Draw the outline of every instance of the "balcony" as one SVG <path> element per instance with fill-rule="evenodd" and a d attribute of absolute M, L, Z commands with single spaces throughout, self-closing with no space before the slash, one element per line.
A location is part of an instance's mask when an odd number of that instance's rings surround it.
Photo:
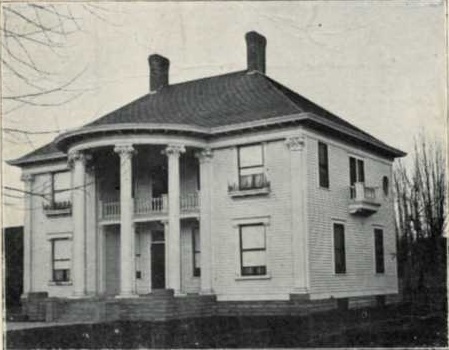
<path fill-rule="evenodd" d="M 147 219 L 164 217 L 168 215 L 168 196 L 165 194 L 160 197 L 152 198 L 138 198 L 134 199 L 134 219 Z M 103 221 L 116 221 L 120 219 L 120 201 L 116 200 L 105 200 L 99 202 L 99 218 Z M 180 197 L 180 211 L 181 215 L 197 214 L 199 212 L 200 204 L 200 195 L 198 191 L 194 193 L 185 194 Z"/>
<path fill-rule="evenodd" d="M 71 215 L 72 211 L 72 205 L 70 201 L 63 201 L 59 202 L 53 202 L 48 204 L 44 204 L 43 207 L 44 212 L 46 216 L 50 217 L 55 216 L 64 216 Z"/>
<path fill-rule="evenodd" d="M 228 185 L 228 190 L 229 196 L 234 197 L 241 197 L 259 195 L 267 195 L 270 193 L 271 189 L 270 183 L 267 179 L 265 174 L 252 174 L 250 175 L 246 175 L 240 176 L 239 184 L 234 184 Z"/>
<path fill-rule="evenodd" d="M 349 213 L 355 215 L 368 216 L 378 211 L 380 204 L 377 200 L 377 188 L 373 187 L 368 187 L 362 182 L 358 182 L 350 187 L 350 194 Z"/>

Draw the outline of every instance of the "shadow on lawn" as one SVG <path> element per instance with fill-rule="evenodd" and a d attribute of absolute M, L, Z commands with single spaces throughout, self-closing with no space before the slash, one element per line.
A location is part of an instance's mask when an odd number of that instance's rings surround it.
<path fill-rule="evenodd" d="M 7 332 L 7 348 L 190 348 L 227 348 L 306 347 L 397 346 L 447 346 L 446 318 L 443 314 L 429 314 L 422 310 L 413 309 L 409 306 L 391 307 L 381 309 L 352 310 L 344 312 L 328 312 L 306 317 L 214 317 L 206 319 L 193 319 L 161 323 L 147 322 L 115 322 L 98 324 L 65 326 L 17 331 Z"/>

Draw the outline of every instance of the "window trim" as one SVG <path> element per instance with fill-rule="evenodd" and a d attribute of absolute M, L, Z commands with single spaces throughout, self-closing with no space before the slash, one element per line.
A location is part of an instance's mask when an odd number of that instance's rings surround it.
<path fill-rule="evenodd" d="M 346 226 L 345 222 L 339 221 L 333 221 L 332 224 L 332 257 L 333 271 L 334 275 L 339 276 L 344 276 L 348 274 L 347 261 L 346 255 L 347 255 L 346 233 Z M 336 255 L 336 251 L 335 230 L 335 226 L 340 224 L 343 228 L 343 233 L 344 263 L 344 271 L 340 272 L 337 272 Z"/>
<path fill-rule="evenodd" d="M 390 180 L 388 176 L 386 175 L 385 174 L 382 178 L 382 190 L 384 197 L 388 197 L 390 194 Z"/>
<path fill-rule="evenodd" d="M 198 252 L 195 248 L 196 242 L 195 235 L 196 231 L 200 237 L 200 231 L 198 227 L 193 227 L 192 230 L 192 273 L 193 277 L 201 277 L 201 264 L 199 268 L 196 267 L 196 255 L 197 253 L 201 254 L 201 247 L 200 245 Z M 201 236 L 199 240 L 200 242 L 201 245 Z"/>
<path fill-rule="evenodd" d="M 350 186 L 355 186 L 353 185 L 355 184 L 351 183 L 351 159 L 352 157 L 355 161 L 355 181 L 354 183 L 361 182 L 366 183 L 365 158 L 358 156 L 350 154 L 348 159 L 349 161 L 349 182 Z M 360 161 L 361 162 L 363 163 L 363 181 L 360 181 L 359 178 L 359 169 L 358 165 Z"/>
<path fill-rule="evenodd" d="M 267 183 L 266 174 L 266 169 L 265 162 L 266 164 L 265 150 L 264 143 L 260 142 L 255 143 L 247 144 L 237 146 L 237 172 L 238 177 L 237 181 L 239 191 L 249 190 L 253 190 L 260 189 L 256 187 L 246 188 L 242 188 L 241 175 L 241 170 L 243 169 L 262 168 L 263 170 L 262 174 L 263 174 L 264 179 L 262 180 Z M 253 146 L 259 146 L 261 150 L 261 158 L 262 156 L 261 162 L 263 162 L 259 165 L 247 166 L 241 166 L 241 159 L 240 150 L 247 147 L 251 147 Z M 265 186 L 261 187 L 264 188 Z"/>
<path fill-rule="evenodd" d="M 66 236 L 54 236 L 50 238 L 49 239 L 51 246 L 51 276 L 50 283 L 54 284 L 55 285 L 67 285 L 72 283 L 72 266 L 71 264 L 73 259 L 72 255 L 70 258 L 64 259 L 60 259 L 56 260 L 55 257 L 55 242 L 58 241 L 72 241 L 72 239 Z M 69 275 L 68 279 L 60 280 L 56 280 L 55 277 L 55 261 L 70 261 L 70 268 L 68 269 L 64 269 L 69 271 Z M 62 269 L 57 269 L 60 270 Z"/>
<path fill-rule="evenodd" d="M 244 273 L 243 258 L 244 253 L 247 252 L 257 251 L 261 251 L 265 252 L 265 258 L 267 258 L 267 242 L 266 225 L 260 222 L 258 223 L 252 223 L 240 224 L 238 229 L 239 231 L 239 246 L 240 268 L 240 277 L 253 277 L 266 276 L 268 275 L 267 268 L 267 260 L 264 266 L 257 266 L 264 268 L 264 273 L 258 274 L 248 274 Z M 243 249 L 242 228 L 245 227 L 255 227 L 258 226 L 263 227 L 264 243 L 264 248 L 251 248 Z"/>
<path fill-rule="evenodd" d="M 329 149 L 328 144 L 321 141 L 318 141 L 318 150 L 317 154 L 318 158 L 318 184 L 319 188 L 325 189 L 329 189 L 330 187 L 330 182 L 329 161 Z M 321 169 L 321 165 L 322 167 L 320 154 L 321 146 L 324 146 L 325 151 L 326 155 L 326 163 L 324 164 L 326 167 L 326 176 L 327 184 L 323 185 L 322 186 Z"/>
<path fill-rule="evenodd" d="M 386 271 L 385 258 L 385 241 L 384 228 L 382 227 L 376 227 L 376 225 L 373 229 L 373 242 L 374 262 L 374 273 L 377 275 L 381 275 L 379 276 L 385 275 Z M 378 271 L 378 260 L 376 246 L 376 241 L 377 237 L 376 235 L 376 231 L 381 232 L 382 240 L 382 271 Z"/>
<path fill-rule="evenodd" d="M 55 201 L 55 174 L 67 173 L 70 178 L 70 186 L 68 191 L 70 191 L 70 187 L 72 186 L 72 181 L 70 171 L 66 170 L 59 170 L 50 172 L 50 193 L 46 197 L 48 201 L 44 201 L 43 205 L 43 209 L 46 215 L 50 216 L 71 215 L 72 209 L 72 199 L 70 194 L 70 198 L 66 201 Z"/>

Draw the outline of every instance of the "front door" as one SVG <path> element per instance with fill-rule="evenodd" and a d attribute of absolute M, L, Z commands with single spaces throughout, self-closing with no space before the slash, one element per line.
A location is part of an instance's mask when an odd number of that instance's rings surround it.
<path fill-rule="evenodd" d="M 165 249 L 164 232 L 160 231 L 156 231 L 152 233 L 151 256 L 151 281 L 152 289 L 165 289 Z"/>
<path fill-rule="evenodd" d="M 109 228 L 105 235 L 105 291 L 106 295 L 115 295 L 119 294 L 120 278 L 120 235 L 119 230 L 117 226 Z"/>

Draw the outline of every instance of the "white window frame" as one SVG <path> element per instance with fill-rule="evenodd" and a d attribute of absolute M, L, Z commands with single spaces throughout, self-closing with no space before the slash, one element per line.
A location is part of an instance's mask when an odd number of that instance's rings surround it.
<path fill-rule="evenodd" d="M 271 216 L 260 216 L 262 217 L 240 218 L 234 219 L 232 222 L 232 226 L 234 230 L 234 235 L 235 259 L 234 257 L 235 265 L 235 280 L 256 280 L 271 279 L 270 266 L 270 238 Z M 265 243 L 266 265 L 266 275 L 250 275 L 246 276 L 241 274 L 240 245 L 240 226 L 251 225 L 257 225 L 259 224 L 263 225 L 265 229 Z"/>
<path fill-rule="evenodd" d="M 73 234 L 70 232 L 59 232 L 57 233 L 47 233 L 47 240 L 49 244 L 49 267 L 50 265 L 49 274 L 49 280 L 48 284 L 51 286 L 65 286 L 72 285 L 72 281 L 73 277 L 72 275 L 73 271 L 73 252 L 70 260 L 70 279 L 67 281 L 53 281 L 53 262 L 54 264 L 53 255 L 53 245 L 55 240 L 66 240 L 70 241 L 72 245 L 73 250 Z"/>
<path fill-rule="evenodd" d="M 337 277 L 343 277 L 348 275 L 348 266 L 347 251 L 348 253 L 347 247 L 348 249 L 347 240 L 347 225 L 346 221 L 338 219 L 332 219 L 330 227 L 331 237 L 331 254 L 332 258 L 331 262 L 332 270 L 333 275 Z M 336 271 L 335 258 L 335 249 L 334 228 L 334 224 L 339 224 L 343 226 L 344 228 L 344 234 L 345 256 L 345 272 L 343 273 L 337 273 Z"/>

